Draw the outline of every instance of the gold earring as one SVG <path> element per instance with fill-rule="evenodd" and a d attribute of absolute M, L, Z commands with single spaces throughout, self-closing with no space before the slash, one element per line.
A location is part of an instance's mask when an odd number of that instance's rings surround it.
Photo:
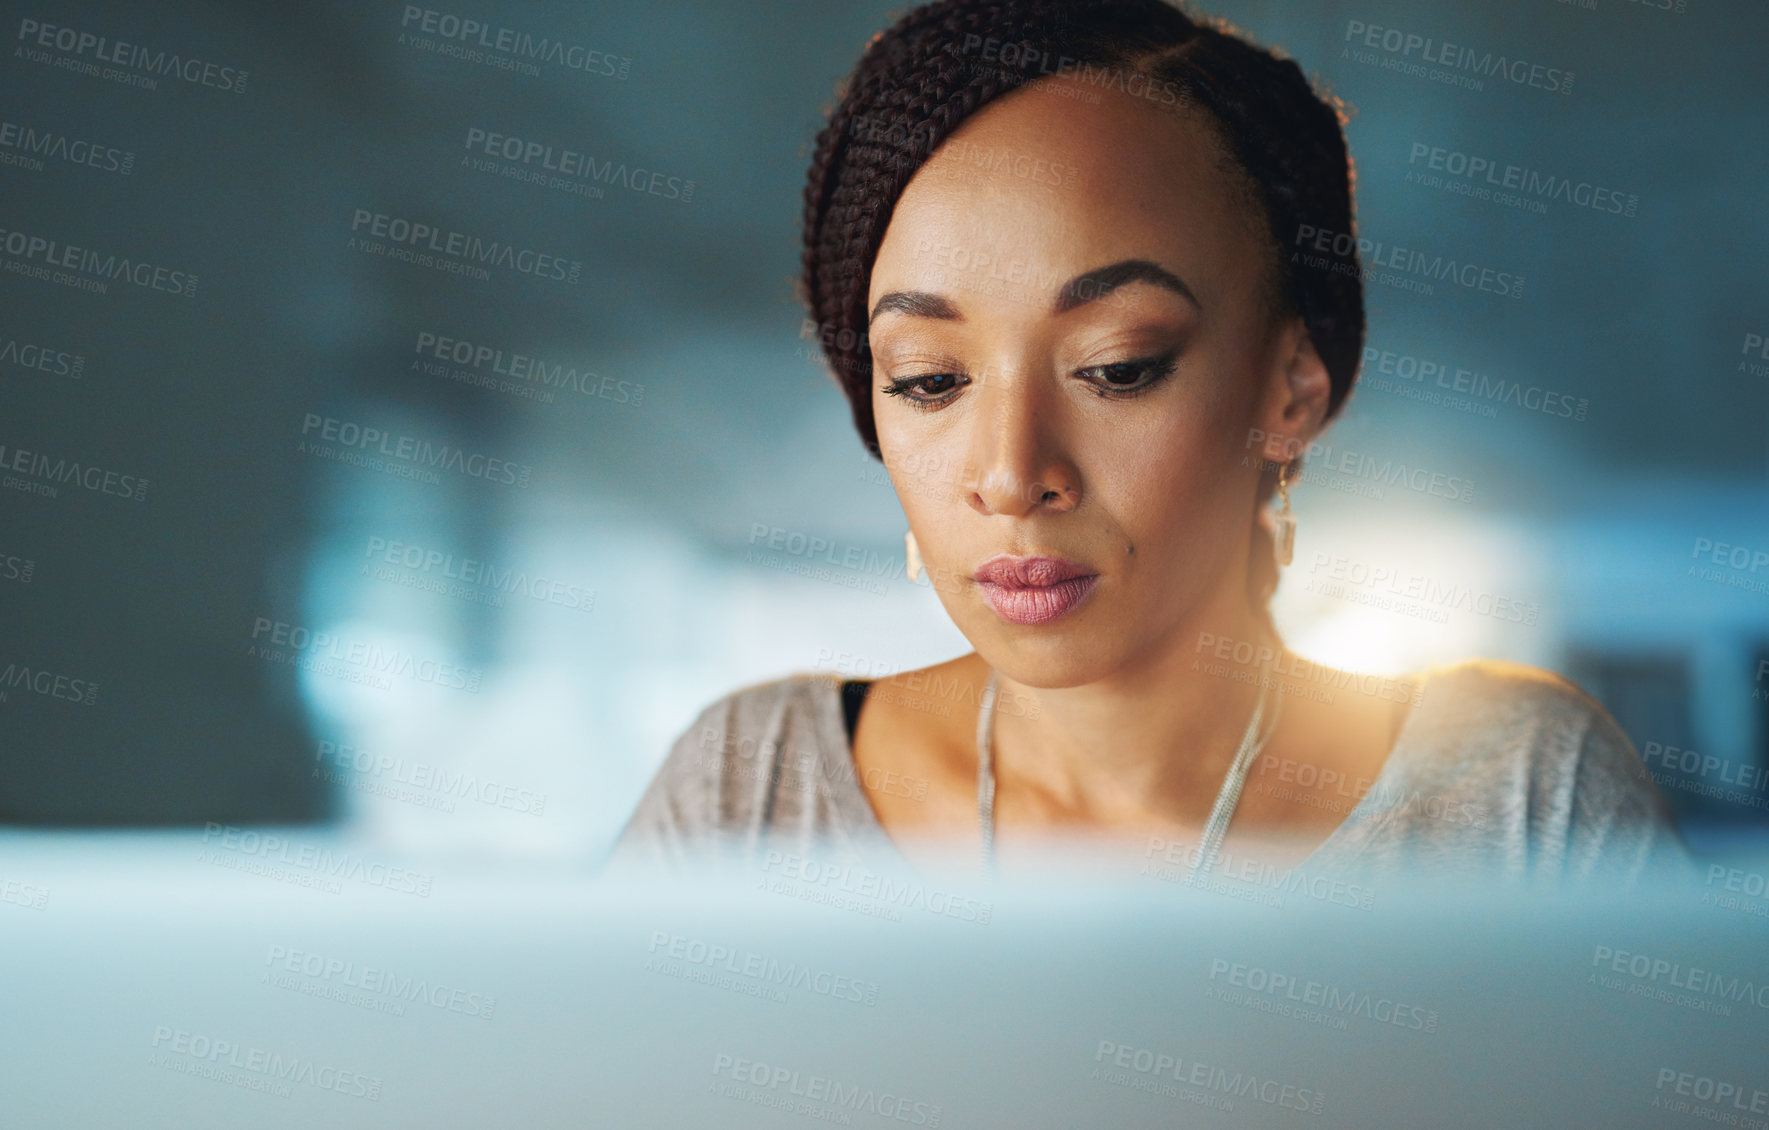
<path fill-rule="evenodd" d="M 1290 509 L 1288 477 L 1291 464 L 1287 462 L 1280 466 L 1277 487 L 1282 504 L 1282 510 L 1273 514 L 1273 535 L 1275 560 L 1279 567 L 1287 566 L 1292 562 L 1296 520 Z"/>
<path fill-rule="evenodd" d="M 905 567 L 906 575 L 911 582 L 917 582 L 924 567 L 918 545 L 912 530 L 905 532 L 905 552 L 906 556 Z"/>

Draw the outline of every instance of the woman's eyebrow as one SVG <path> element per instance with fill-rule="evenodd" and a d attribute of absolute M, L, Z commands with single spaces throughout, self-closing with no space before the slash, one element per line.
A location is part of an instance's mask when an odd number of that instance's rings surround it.
<path fill-rule="evenodd" d="M 948 299 L 930 292 L 918 291 L 893 291 L 882 296 L 871 312 L 869 320 L 875 321 L 884 312 L 897 312 L 919 317 L 956 321 L 964 321 L 963 317 Z"/>
<path fill-rule="evenodd" d="M 1175 275 L 1151 261 L 1139 259 L 1121 261 L 1078 275 L 1063 286 L 1057 296 L 1053 309 L 1056 314 L 1065 313 L 1133 282 L 1146 282 L 1169 290 L 1185 298 L 1195 307 L 1201 308 L 1201 304 L 1187 284 Z"/>
<path fill-rule="evenodd" d="M 1131 258 L 1086 272 L 1071 279 L 1058 290 L 1052 313 L 1062 314 L 1107 295 L 1119 288 L 1135 282 L 1147 282 L 1182 296 L 1196 307 L 1202 307 L 1189 286 L 1182 279 L 1151 261 Z M 965 321 L 962 315 L 948 298 L 927 291 L 892 291 L 882 296 L 870 313 L 869 320 L 876 321 L 883 313 L 894 312 L 918 317 L 952 321 Z"/>

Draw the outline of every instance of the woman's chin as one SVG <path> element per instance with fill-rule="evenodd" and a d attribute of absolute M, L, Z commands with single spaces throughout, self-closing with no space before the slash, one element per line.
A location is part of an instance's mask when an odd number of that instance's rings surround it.
<path fill-rule="evenodd" d="M 1025 638 L 1002 638 L 1001 633 L 989 633 L 977 650 L 990 666 L 1020 686 L 1036 689 L 1060 689 L 1086 685 L 1103 679 L 1116 666 L 1112 656 L 1101 654 L 1097 646 L 1081 646 L 1073 637 L 1065 638 L 1056 634 Z"/>

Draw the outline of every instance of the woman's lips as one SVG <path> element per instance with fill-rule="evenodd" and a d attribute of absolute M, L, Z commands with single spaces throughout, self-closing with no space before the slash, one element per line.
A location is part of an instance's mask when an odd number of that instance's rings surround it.
<path fill-rule="evenodd" d="M 1100 576 L 1084 566 L 1058 558 L 1041 556 L 1022 557 L 999 555 L 982 564 L 973 575 L 991 609 L 1004 619 L 1020 625 L 1039 625 L 1055 619 L 1077 606 L 1096 586 Z"/>

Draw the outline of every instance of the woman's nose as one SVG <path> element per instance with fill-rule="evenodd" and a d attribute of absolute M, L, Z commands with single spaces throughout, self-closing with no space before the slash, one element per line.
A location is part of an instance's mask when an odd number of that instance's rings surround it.
<path fill-rule="evenodd" d="M 1038 511 L 1059 512 L 1073 510 L 1080 500 L 1080 477 L 1067 452 L 1054 405 L 1048 403 L 1050 390 L 1041 387 L 1037 378 L 1020 373 L 1012 377 L 996 376 L 982 380 L 970 426 L 967 465 L 972 473 L 966 494 L 970 506 L 980 514 L 1025 517 Z"/>

